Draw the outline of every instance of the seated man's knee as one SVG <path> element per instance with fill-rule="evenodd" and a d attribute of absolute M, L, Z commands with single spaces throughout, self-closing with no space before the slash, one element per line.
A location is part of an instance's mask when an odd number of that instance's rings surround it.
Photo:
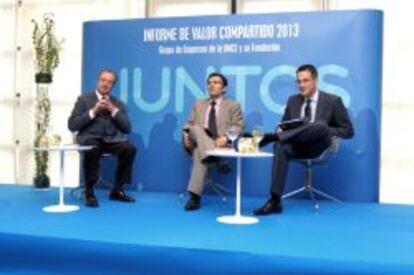
<path fill-rule="evenodd" d="M 328 131 L 328 127 L 326 123 L 324 122 L 318 121 L 314 123 L 313 122 L 313 127 L 318 130 L 323 132 Z"/>
<path fill-rule="evenodd" d="M 137 149 L 133 144 L 129 143 L 125 143 L 127 144 L 126 147 L 126 151 L 130 154 L 135 156 L 137 152 Z"/>
<path fill-rule="evenodd" d="M 129 155 L 134 156 L 136 155 L 137 151 L 136 147 L 132 144 L 128 142 L 124 142 L 126 143 L 123 143 L 119 150 L 120 153 Z"/>
<path fill-rule="evenodd" d="M 282 144 L 274 143 L 273 148 L 273 152 L 275 153 L 279 150 L 279 146 Z"/>
<path fill-rule="evenodd" d="M 92 149 L 88 150 L 87 149 L 84 153 L 84 157 L 86 158 L 95 157 L 100 157 L 98 156 L 102 155 L 102 151 L 101 148 L 97 147 L 93 147 Z"/>
<path fill-rule="evenodd" d="M 193 124 L 195 125 L 190 126 L 190 129 L 201 130 L 205 129 L 200 125 L 198 124 Z"/>
<path fill-rule="evenodd" d="M 277 155 L 286 155 L 288 156 L 292 154 L 292 145 L 289 143 L 280 143 L 279 145 L 278 143 L 276 147 L 275 145 L 275 149 L 274 154 Z"/>
<path fill-rule="evenodd" d="M 189 130 L 190 132 L 190 134 L 195 135 L 197 135 L 199 132 L 204 131 L 205 131 L 203 127 L 200 125 L 197 124 L 190 126 Z"/>

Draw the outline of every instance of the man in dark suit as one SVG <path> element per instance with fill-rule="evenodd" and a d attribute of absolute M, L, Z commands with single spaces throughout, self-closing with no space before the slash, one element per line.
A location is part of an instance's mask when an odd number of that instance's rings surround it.
<path fill-rule="evenodd" d="M 99 163 L 101 155 L 105 153 L 109 153 L 117 155 L 118 159 L 118 165 L 116 173 L 116 182 L 110 194 L 110 199 L 125 202 L 135 202 L 134 198 L 127 195 L 122 189 L 124 184 L 128 184 L 131 180 L 132 166 L 136 153 L 136 149 L 128 140 L 126 136 L 131 130 L 131 125 L 124 104 L 114 97 L 110 95 L 113 86 L 115 85 L 117 76 L 112 70 L 104 69 L 99 74 L 95 91 L 89 94 L 81 95 L 77 100 L 68 121 L 68 126 L 71 131 L 76 133 L 77 142 L 82 145 L 92 145 L 93 149 L 89 150 L 84 153 L 83 163 L 85 180 L 85 192 L 86 206 L 91 207 L 98 207 L 98 202 L 94 192 L 94 186 L 98 180 L 99 176 Z"/>
<path fill-rule="evenodd" d="M 331 145 L 333 136 L 346 139 L 352 138 L 354 134 L 353 127 L 348 115 L 347 111 L 342 102 L 341 98 L 318 90 L 317 85 L 318 72 L 313 65 L 306 64 L 299 67 L 296 72 L 298 86 L 300 93 L 289 98 L 282 120 L 284 122 L 294 119 L 303 119 L 303 125 L 287 130 L 282 130 L 279 126 L 275 134 L 266 135 L 261 144 L 262 145 L 272 141 L 278 142 L 275 146 L 272 171 L 272 182 L 270 192 L 270 198 L 262 207 L 255 210 L 254 215 L 264 215 L 282 212 L 281 196 L 282 196 L 287 177 L 288 171 L 289 160 L 297 158 L 313 158 L 318 156 Z"/>

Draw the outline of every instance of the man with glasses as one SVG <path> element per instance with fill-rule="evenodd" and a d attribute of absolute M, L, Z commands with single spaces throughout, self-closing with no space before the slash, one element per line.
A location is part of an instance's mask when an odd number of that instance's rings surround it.
<path fill-rule="evenodd" d="M 215 148 L 220 148 L 227 147 L 228 141 L 226 134 L 230 127 L 236 128 L 240 134 L 244 126 L 240 105 L 237 102 L 225 99 L 224 95 L 226 91 L 227 84 L 227 80 L 224 75 L 216 72 L 210 74 L 207 79 L 207 87 L 209 95 L 208 99 L 198 101 L 195 103 L 187 123 L 183 128 L 183 144 L 186 151 L 192 156 L 193 160 L 191 175 L 188 187 L 190 197 L 185 206 L 186 211 L 196 210 L 200 208 L 200 201 L 204 186 L 205 179 L 209 165 L 214 162 L 217 167 L 219 172 L 227 174 L 230 170 L 227 163 L 220 159 L 209 157 L 206 153 L 207 150 L 211 150 Z"/>
<path fill-rule="evenodd" d="M 297 158 L 313 158 L 318 156 L 331 145 L 332 137 L 338 137 L 346 139 L 352 138 L 354 134 L 352 124 L 350 120 L 346 109 L 340 97 L 320 91 L 317 87 L 318 73 L 316 69 L 313 65 L 307 64 L 299 67 L 296 72 L 297 82 L 299 90 L 299 94 L 294 95 L 289 98 L 281 123 L 282 127 L 278 127 L 275 134 L 266 135 L 261 144 L 261 146 L 273 141 L 277 142 L 275 146 L 272 171 L 272 179 L 270 191 L 270 197 L 264 205 L 254 211 L 254 215 L 266 215 L 274 213 L 281 213 L 283 209 L 281 199 L 287 179 L 289 160 Z"/>

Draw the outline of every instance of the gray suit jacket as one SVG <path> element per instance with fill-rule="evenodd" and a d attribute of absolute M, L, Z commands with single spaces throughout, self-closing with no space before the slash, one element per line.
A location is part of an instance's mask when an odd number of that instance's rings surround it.
<path fill-rule="evenodd" d="M 217 123 L 217 130 L 219 136 L 225 136 L 228 129 L 232 126 L 238 127 L 240 132 L 242 132 L 244 128 L 244 123 L 241 110 L 240 104 L 234 101 L 223 99 L 223 100 L 220 106 L 220 110 L 218 114 Z M 199 125 L 204 126 L 204 123 L 207 109 L 210 103 L 210 99 L 206 99 L 204 100 L 200 100 L 195 103 L 192 110 L 187 123 L 182 129 L 188 129 L 190 125 Z"/>
<path fill-rule="evenodd" d="M 323 122 L 327 124 L 331 136 L 335 136 L 346 139 L 353 137 L 354 133 L 352 124 L 349 118 L 348 113 L 340 97 L 320 91 L 319 92 L 319 97 L 316 109 L 315 122 Z M 290 97 L 286 106 L 285 112 L 282 118 L 282 121 L 301 118 L 301 109 L 304 99 L 301 95 L 297 94 Z"/>
<path fill-rule="evenodd" d="M 112 96 L 110 96 L 110 100 L 119 110 L 113 118 L 109 112 L 103 113 L 98 113 L 92 120 L 89 115 L 89 110 L 93 108 L 99 99 L 94 92 L 88 94 L 79 96 L 76 102 L 68 121 L 68 128 L 73 132 L 77 132 L 77 142 L 80 144 L 88 144 L 88 140 L 96 138 L 101 138 L 106 142 L 118 142 L 127 140 L 126 134 L 130 133 L 131 129 L 131 125 L 124 104 L 119 100 Z"/>

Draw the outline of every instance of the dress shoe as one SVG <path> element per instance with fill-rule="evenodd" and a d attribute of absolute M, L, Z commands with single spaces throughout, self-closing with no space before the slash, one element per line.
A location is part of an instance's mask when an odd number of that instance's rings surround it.
<path fill-rule="evenodd" d="M 135 200 L 133 197 L 127 195 L 124 191 L 120 190 L 113 190 L 110 194 L 109 199 L 112 200 L 123 202 L 127 202 L 131 203 L 136 201 Z"/>
<path fill-rule="evenodd" d="M 273 199 L 269 199 L 262 207 L 254 210 L 254 215 L 261 216 L 261 215 L 278 214 L 282 213 L 283 210 L 282 205 L 280 202 Z"/>
<path fill-rule="evenodd" d="M 85 197 L 85 205 L 88 207 L 99 207 L 99 205 L 97 199 L 94 194 L 87 194 Z"/>
<path fill-rule="evenodd" d="M 201 205 L 200 200 L 200 198 L 195 196 L 191 196 L 189 200 L 187 202 L 185 206 L 185 210 L 188 211 L 193 211 L 199 209 Z"/>
<path fill-rule="evenodd" d="M 265 133 L 262 140 L 259 143 L 259 147 L 263 147 L 270 143 L 274 142 L 278 142 L 279 139 L 277 134 L 275 133 Z"/>

